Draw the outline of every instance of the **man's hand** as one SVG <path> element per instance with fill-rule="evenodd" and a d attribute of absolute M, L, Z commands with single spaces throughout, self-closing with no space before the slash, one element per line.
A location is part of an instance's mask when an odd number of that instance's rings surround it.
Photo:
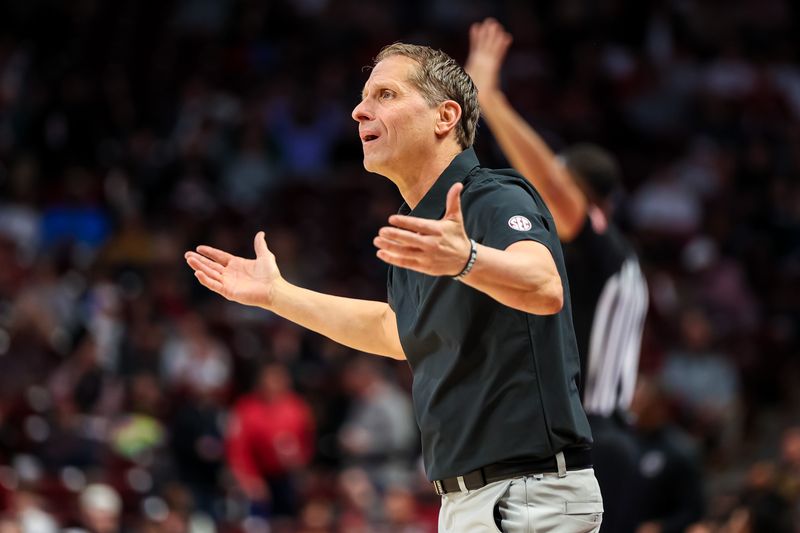
<path fill-rule="evenodd" d="M 479 98 L 484 95 L 499 88 L 499 73 L 507 51 L 512 41 L 512 37 L 496 19 L 488 18 L 482 22 L 472 24 L 470 31 L 470 50 L 465 69 L 473 80 L 478 89 Z"/>
<path fill-rule="evenodd" d="M 408 216 L 393 215 L 388 219 L 392 227 L 382 227 L 373 242 L 378 249 L 377 255 L 380 259 L 392 265 L 413 270 L 433 276 L 454 276 L 460 273 L 469 259 L 471 247 L 469 239 L 465 232 L 460 200 L 460 195 L 464 184 L 456 183 L 448 191 L 445 216 L 440 220 L 431 220 Z"/>
<path fill-rule="evenodd" d="M 208 246 L 199 246 L 196 252 L 187 252 L 185 256 L 186 262 L 194 271 L 195 275 L 202 285 L 230 300 L 247 305 L 255 305 L 269 308 L 272 302 L 272 296 L 275 284 L 282 280 L 274 256 L 268 249 L 263 232 L 257 232 L 254 241 L 256 259 L 245 259 Z"/>

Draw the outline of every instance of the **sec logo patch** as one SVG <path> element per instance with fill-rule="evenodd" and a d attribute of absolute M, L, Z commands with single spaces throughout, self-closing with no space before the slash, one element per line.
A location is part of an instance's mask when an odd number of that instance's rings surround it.
<path fill-rule="evenodd" d="M 527 231 L 531 229 L 532 225 L 529 219 L 521 215 L 517 215 L 510 218 L 508 222 L 509 227 L 515 230 L 520 231 Z"/>

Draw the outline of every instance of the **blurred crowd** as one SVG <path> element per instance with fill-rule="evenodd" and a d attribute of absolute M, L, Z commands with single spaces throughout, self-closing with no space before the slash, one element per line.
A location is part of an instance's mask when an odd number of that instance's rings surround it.
<path fill-rule="evenodd" d="M 388 181 L 363 171 L 356 127 L 349 117 L 366 77 L 364 67 L 383 45 L 400 39 L 442 48 L 462 62 L 466 57 L 468 24 L 493 14 L 516 36 L 503 77 L 511 103 L 557 148 L 575 141 L 593 141 L 614 151 L 623 166 L 628 194 L 618 198 L 620 222 L 637 245 L 650 286 L 651 301 L 633 417 L 644 450 L 640 469 L 646 485 L 631 511 L 641 514 L 641 532 L 792 532 L 800 523 L 800 161 L 800 7 L 788 0 L 666 0 L 452 1 L 256 0 L 82 1 L 7 0 L 0 8 L 0 532 L 110 531 L 182 532 L 249 531 L 420 533 L 435 531 L 438 500 L 423 475 L 406 365 L 353 352 L 261 311 L 231 304 L 200 287 L 182 261 L 183 252 L 203 243 L 251 257 L 254 233 L 262 229 L 285 277 L 308 288 L 360 298 L 385 299 L 385 267 L 375 256 L 371 239 L 402 200 Z M 486 128 L 480 128 L 476 148 L 485 166 L 506 165 Z"/>

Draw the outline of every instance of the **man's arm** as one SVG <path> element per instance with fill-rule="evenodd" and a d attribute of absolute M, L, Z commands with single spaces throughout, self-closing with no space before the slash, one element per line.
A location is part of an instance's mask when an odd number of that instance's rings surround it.
<path fill-rule="evenodd" d="M 477 259 L 471 271 L 460 280 L 505 305 L 529 313 L 541 315 L 555 314 L 561 310 L 564 296 L 562 282 L 550 251 L 541 243 L 529 240 L 523 240 L 511 244 L 504 251 L 478 244 Z M 382 228 L 374 241 L 379 258 L 390 264 L 434 276 L 453 276 L 460 273 L 470 256 L 470 242 L 465 232 L 460 200 L 463 184 L 457 183 L 448 191 L 445 216 L 440 220 L 431 220 L 408 216 L 392 215 L 389 219 L 390 226 Z"/>
<path fill-rule="evenodd" d="M 552 151 L 534 129 L 513 109 L 499 85 L 499 71 L 511 41 L 511 37 L 495 19 L 487 19 L 483 22 L 474 24 L 470 30 L 470 54 L 465 68 L 478 88 L 479 101 L 484 118 L 512 166 L 521 172 L 539 191 L 552 213 L 560 239 L 567 242 L 575 238 L 585 222 L 587 211 L 587 199 L 564 167 L 556 158 Z"/>
<path fill-rule="evenodd" d="M 520 241 L 512 244 L 504 250 L 499 250 L 486 246 L 478 245 L 478 259 L 470 273 L 462 278 L 462 282 L 491 296 L 504 305 L 538 315 L 546 315 L 558 313 L 563 306 L 563 288 L 561 279 L 549 250 L 543 244 L 533 241 Z"/>
<path fill-rule="evenodd" d="M 196 252 L 186 252 L 185 258 L 197 278 L 204 286 L 230 300 L 247 305 L 258 306 L 340 343 L 360 351 L 400 359 L 406 358 L 400 342 L 394 313 L 387 303 L 339 297 L 320 293 L 301 288 L 286 282 L 280 274 L 273 254 L 269 251 L 263 232 L 259 232 L 255 238 L 256 259 L 245 259 L 208 246 L 199 246 Z"/>

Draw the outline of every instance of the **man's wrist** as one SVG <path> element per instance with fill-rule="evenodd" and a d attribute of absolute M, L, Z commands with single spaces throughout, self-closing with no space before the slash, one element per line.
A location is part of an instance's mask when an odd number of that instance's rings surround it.
<path fill-rule="evenodd" d="M 460 272 L 452 278 L 456 280 L 460 280 L 464 278 L 471 271 L 474 266 L 475 262 L 477 258 L 477 242 L 473 239 L 469 239 L 470 245 L 470 250 L 468 258 L 466 263 Z"/>
<path fill-rule="evenodd" d="M 283 277 L 278 277 L 278 278 L 270 282 L 270 286 L 267 295 L 266 301 L 262 302 L 260 306 L 265 309 L 274 312 L 282 296 L 291 285 Z"/>

